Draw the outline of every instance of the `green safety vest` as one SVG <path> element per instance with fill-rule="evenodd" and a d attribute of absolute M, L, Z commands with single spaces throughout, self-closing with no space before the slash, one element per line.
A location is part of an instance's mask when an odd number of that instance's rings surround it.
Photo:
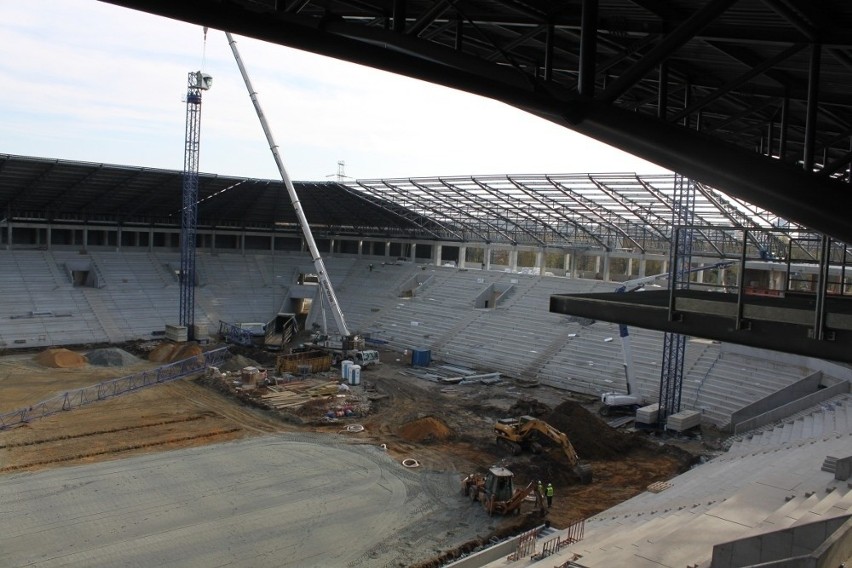
<path fill-rule="evenodd" d="M 552 485 L 549 484 L 547 487 L 546 492 L 546 496 L 551 497 L 554 495 L 554 490 L 552 486 Z"/>

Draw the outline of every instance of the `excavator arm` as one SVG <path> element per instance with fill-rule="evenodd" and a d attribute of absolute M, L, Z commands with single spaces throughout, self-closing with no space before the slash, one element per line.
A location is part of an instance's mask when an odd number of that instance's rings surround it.
<path fill-rule="evenodd" d="M 567 435 L 542 420 L 528 417 L 522 417 L 519 426 L 518 431 L 522 439 L 528 439 L 535 431 L 547 437 L 559 445 L 562 449 L 575 473 L 583 484 L 592 482 L 592 472 L 591 467 L 587 464 L 582 463 L 576 451 Z"/>

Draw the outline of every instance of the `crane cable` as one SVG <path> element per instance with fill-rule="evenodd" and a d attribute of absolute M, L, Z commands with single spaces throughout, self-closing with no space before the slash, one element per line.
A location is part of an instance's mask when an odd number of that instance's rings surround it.
<path fill-rule="evenodd" d="M 203 40 L 202 59 L 201 66 L 200 70 L 204 70 L 206 63 L 206 49 L 207 41 L 208 27 L 204 25 L 203 30 Z"/>

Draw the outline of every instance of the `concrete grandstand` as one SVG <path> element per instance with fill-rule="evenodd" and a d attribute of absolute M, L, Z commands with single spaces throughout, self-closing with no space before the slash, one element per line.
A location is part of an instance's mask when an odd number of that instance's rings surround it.
<path fill-rule="evenodd" d="M 491 369 L 569 391 L 596 395 L 624 385 L 624 370 L 617 325 L 549 312 L 547 303 L 553 294 L 613 291 L 625 280 L 667 270 L 669 229 L 663 225 L 669 179 L 625 176 L 544 176 L 506 182 L 508 178 L 477 180 L 490 190 L 474 194 L 465 179 L 296 184 L 350 327 L 397 350 L 424 348 L 443 361 Z M 852 445 L 851 370 L 843 364 L 695 338 L 687 343 L 681 407 L 701 412 L 703 422 L 734 433 L 726 453 L 670 482 L 663 492 L 648 492 L 587 522 L 584 540 L 558 547 L 540 566 L 744 566 L 815 554 L 834 559 L 849 553 L 849 520 L 852 498 L 847 482 Z M 177 318 L 180 173 L 5 155 L 0 157 L 0 204 L 6 216 L 0 223 L 0 347 L 6 349 L 117 342 L 156 337 Z M 201 175 L 200 188 L 196 322 L 212 335 L 220 322 L 264 322 L 278 312 L 301 312 L 305 329 L 321 324 L 321 309 L 309 277 L 313 269 L 279 182 Z M 663 333 L 632 327 L 634 363 L 642 397 L 654 401 L 658 394 Z M 723 226 L 752 219 L 755 231 L 772 226 L 772 214 L 751 208 L 707 189 L 699 208 L 703 224 Z M 722 229 L 702 231 L 696 262 L 713 262 L 713 251 L 741 249 Z M 540 217 L 522 209 L 542 197 L 535 188 L 542 182 L 560 190 Z M 724 288 L 730 276 L 722 269 L 709 271 L 699 284 Z M 771 265 L 748 273 L 769 290 L 776 276 Z M 465 559 L 463 566 L 514 564 L 483 554 Z M 840 295 L 848 291 L 844 275 L 837 284 Z M 804 263 L 798 269 L 803 275 L 816 269 Z"/>

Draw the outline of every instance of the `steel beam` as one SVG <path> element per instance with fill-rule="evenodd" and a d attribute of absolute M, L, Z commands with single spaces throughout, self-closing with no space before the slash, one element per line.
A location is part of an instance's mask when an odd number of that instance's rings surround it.
<path fill-rule="evenodd" d="M 674 299 L 679 318 L 676 322 L 669 319 L 669 290 L 654 291 L 633 294 L 602 293 L 554 295 L 550 298 L 550 312 L 587 318 L 638 327 L 739 344 L 843 362 L 852 363 L 852 298 L 827 296 L 825 300 L 825 329 L 831 332 L 832 340 L 818 340 L 812 337 L 816 300 L 815 295 L 795 295 L 788 292 L 786 297 L 743 296 L 743 317 L 745 325 L 737 330 L 737 295 L 693 290 L 679 291 Z"/>
<path fill-rule="evenodd" d="M 667 35 L 644 57 L 609 85 L 602 95 L 602 100 L 606 102 L 613 102 L 671 54 L 675 50 L 690 40 L 698 33 L 731 6 L 736 0 L 712 0 L 696 13 L 671 33 Z"/>
<path fill-rule="evenodd" d="M 813 171 L 814 161 L 814 155 L 817 126 L 817 118 L 819 91 L 820 63 L 821 63 L 821 46 L 817 43 L 813 43 L 811 51 L 809 65 L 807 106 L 806 113 L 806 121 L 804 141 L 803 169 L 808 172 Z"/>
<path fill-rule="evenodd" d="M 578 91 L 581 96 L 592 98 L 595 94 L 596 63 L 597 51 L 598 0 L 583 0 L 582 6 L 579 73 L 578 84 Z"/>

